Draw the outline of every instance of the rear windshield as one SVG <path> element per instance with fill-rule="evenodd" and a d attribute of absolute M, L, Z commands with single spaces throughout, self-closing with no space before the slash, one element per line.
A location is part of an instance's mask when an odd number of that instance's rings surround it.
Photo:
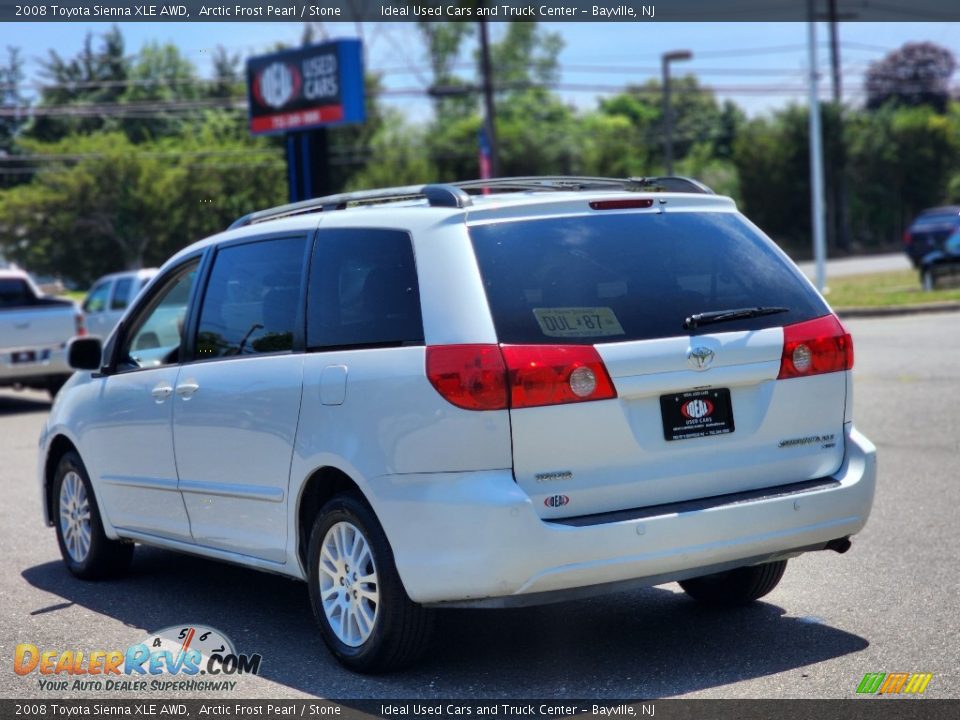
<path fill-rule="evenodd" d="M 529 344 L 617 342 L 709 333 L 760 329 L 813 319 L 830 311 L 790 262 L 784 260 L 775 247 L 734 213 L 681 213 L 647 214 L 613 213 L 606 215 L 541 219 L 474 226 L 470 231 L 500 342 Z M 684 319 L 696 313 L 760 306 L 788 307 L 784 313 L 702 326 L 690 332 L 683 327 Z"/>
<path fill-rule="evenodd" d="M 0 279 L 0 307 L 21 307 L 33 305 L 35 301 L 33 294 L 25 281 L 14 278 L 12 279 Z"/>

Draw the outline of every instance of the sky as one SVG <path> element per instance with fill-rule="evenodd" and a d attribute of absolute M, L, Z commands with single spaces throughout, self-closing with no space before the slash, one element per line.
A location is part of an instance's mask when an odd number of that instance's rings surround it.
<path fill-rule="evenodd" d="M 613 94 L 629 83 L 640 83 L 659 74 L 659 56 L 666 51 L 684 49 L 692 51 L 693 60 L 673 65 L 674 74 L 696 73 L 703 84 L 713 87 L 720 99 L 733 99 L 751 115 L 763 114 L 789 103 L 806 101 L 807 31 L 806 23 L 566 23 L 542 23 L 545 28 L 562 36 L 565 46 L 560 56 L 561 76 L 559 94 L 568 102 L 582 108 L 594 108 L 598 97 Z M 131 54 L 150 41 L 173 42 L 197 65 L 201 77 L 209 75 L 211 50 L 219 45 L 244 57 L 261 53 L 279 42 L 298 45 L 303 31 L 303 23 L 119 23 Z M 415 27 L 409 23 L 363 23 L 368 68 L 384 72 L 384 86 L 398 94 L 383 98 L 416 121 L 429 117 L 430 104 L 424 95 L 402 93 L 407 90 L 422 91 L 430 84 L 425 55 Z M 960 58 L 960 23 L 872 23 L 843 23 L 839 24 L 845 100 L 855 104 L 863 101 L 863 76 L 869 64 L 908 41 L 931 41 L 947 48 Z M 86 33 L 100 34 L 110 28 L 109 23 L 9 23 L 0 25 L 0 47 L 20 46 L 27 60 L 28 82 L 41 82 L 38 62 L 51 47 L 67 58 L 80 50 Z M 818 63 L 822 73 L 824 97 L 830 92 L 826 25 L 818 24 Z M 330 38 L 358 36 L 354 23 L 324 23 L 323 28 Z M 464 53 L 465 75 L 469 75 L 470 42 Z M 491 25 L 494 40 L 503 32 L 503 25 Z"/>

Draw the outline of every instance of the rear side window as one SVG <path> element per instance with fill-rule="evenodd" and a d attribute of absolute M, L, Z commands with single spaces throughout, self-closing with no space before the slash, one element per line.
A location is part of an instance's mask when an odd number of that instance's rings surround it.
<path fill-rule="evenodd" d="M 312 349 L 411 345 L 424 343 L 418 281 L 410 236 L 403 231 L 374 229 L 320 230 L 311 266 L 308 302 L 307 346 Z"/>
<path fill-rule="evenodd" d="M 8 308 L 28 306 L 34 304 L 34 298 L 26 282 L 22 280 L 14 278 L 15 279 L 0 279 L 0 307 Z"/>
<path fill-rule="evenodd" d="M 527 344 L 620 342 L 704 333 L 753 330 L 807 320 L 826 314 L 830 310 L 791 264 L 781 258 L 774 246 L 734 213 L 672 213 L 636 214 L 621 213 L 510 222 L 471 227 L 471 236 L 500 342 Z M 759 306 L 789 307 L 786 313 L 703 326 L 690 332 L 683 327 L 684 319 L 696 313 Z"/>
<path fill-rule="evenodd" d="M 306 242 L 304 237 L 265 240 L 239 245 L 227 246 L 218 250 L 208 282 L 201 312 L 196 342 L 196 358 L 203 359 L 288 351 L 292 350 L 301 291 L 301 281 Z"/>
<path fill-rule="evenodd" d="M 110 310 L 122 310 L 126 308 L 128 304 L 133 282 L 132 278 L 120 278 L 116 282 L 110 304 Z"/>

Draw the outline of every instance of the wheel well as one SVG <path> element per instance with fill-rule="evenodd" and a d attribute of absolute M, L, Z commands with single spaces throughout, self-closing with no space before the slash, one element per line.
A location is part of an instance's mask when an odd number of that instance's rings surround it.
<path fill-rule="evenodd" d="M 71 451 L 76 452 L 76 448 L 69 439 L 62 435 L 57 435 L 52 442 L 48 451 L 44 471 L 44 499 L 48 517 L 52 523 L 55 516 L 52 496 L 54 476 L 57 466 L 62 458 L 66 453 Z"/>
<path fill-rule="evenodd" d="M 367 502 L 358 485 L 346 474 L 336 468 L 326 467 L 315 471 L 306 482 L 300 497 L 297 519 L 298 535 L 298 555 L 303 567 L 307 568 L 307 555 L 313 520 L 325 503 L 337 494 L 348 493 L 356 497 L 365 503 Z"/>

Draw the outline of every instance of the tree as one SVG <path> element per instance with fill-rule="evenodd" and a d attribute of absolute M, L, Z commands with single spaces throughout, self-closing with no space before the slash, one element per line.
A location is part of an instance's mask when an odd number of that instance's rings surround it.
<path fill-rule="evenodd" d="M 345 189 L 354 190 L 435 182 L 437 172 L 424 150 L 425 143 L 422 132 L 407 125 L 400 114 L 395 112 L 385 112 L 383 128 L 370 140 L 369 158 L 356 173 L 351 176 Z"/>
<path fill-rule="evenodd" d="M 285 194 L 285 168 L 280 150 L 246 137 L 233 137 L 213 118 L 184 136 L 136 146 L 122 132 L 72 136 L 57 143 L 24 142 L 29 153 L 51 156 L 51 163 L 29 183 L 6 191 L 0 196 L 0 246 L 6 256 L 38 272 L 48 272 L 87 282 L 107 272 L 162 263 L 166 258 L 189 243 L 225 228 L 232 220 L 251 211 L 283 202 Z"/>
<path fill-rule="evenodd" d="M 22 93 L 22 84 L 24 79 L 23 62 L 18 48 L 7 47 L 7 60 L 4 64 L 0 64 L 0 108 L 11 113 L 0 115 L 0 154 L 11 152 L 15 139 L 26 120 L 26 114 L 21 110 L 27 103 L 26 99 Z"/>
<path fill-rule="evenodd" d="M 207 93 L 210 97 L 221 98 L 228 98 L 243 95 L 245 79 L 240 66 L 241 59 L 239 54 L 231 54 L 222 46 L 218 45 L 214 54 L 213 60 L 214 80 Z"/>
<path fill-rule="evenodd" d="M 677 158 L 684 158 L 696 144 L 712 143 L 719 157 L 730 158 L 736 132 L 744 121 L 743 112 L 729 101 L 721 109 L 711 89 L 702 87 L 695 76 L 688 75 L 671 79 L 674 152 Z M 662 147 L 665 129 L 662 108 L 662 85 L 659 80 L 651 79 L 639 85 L 629 85 L 624 92 L 600 101 L 601 111 L 611 115 L 621 115 L 629 119 L 636 131 L 635 141 L 642 143 L 646 149 L 645 174 L 659 172 L 663 162 Z"/>
<path fill-rule="evenodd" d="M 531 88 L 547 88 L 559 80 L 559 55 L 565 45 L 559 33 L 545 32 L 536 22 L 510 22 L 502 38 L 490 44 L 491 61 L 494 74 L 494 83 L 499 95 L 510 97 L 511 93 L 523 92 Z M 479 68 L 480 63 L 479 50 L 475 59 Z"/>
<path fill-rule="evenodd" d="M 575 113 L 548 89 L 559 76 L 558 54 L 562 48 L 562 39 L 555 33 L 546 32 L 535 23 L 508 23 L 501 37 L 490 44 L 497 117 L 497 132 L 501 175 L 568 172 L 579 163 L 579 150 L 573 139 Z M 452 74 L 452 63 L 459 52 L 459 43 L 467 34 L 451 28 L 448 33 L 442 29 L 427 36 L 432 68 L 451 87 L 463 87 L 462 95 L 446 104 L 440 103 L 427 137 L 430 157 L 440 179 L 448 181 L 478 176 L 478 138 L 482 120 L 479 110 L 480 85 L 477 79 L 481 76 L 479 49 L 473 53 L 477 71 L 471 81 Z"/>
<path fill-rule="evenodd" d="M 118 28 L 114 27 L 102 36 L 100 43 L 95 49 L 93 35 L 87 34 L 82 50 L 73 59 L 66 59 L 50 49 L 48 59 L 40 64 L 46 83 L 41 92 L 35 116 L 24 133 L 31 138 L 52 142 L 73 134 L 115 129 L 119 126 L 116 119 L 103 112 L 82 111 L 79 106 L 113 105 L 126 92 L 130 61 L 125 54 L 123 37 Z M 77 106 L 77 115 L 66 115 L 63 110 L 71 106 Z"/>
<path fill-rule="evenodd" d="M 889 102 L 907 106 L 930 105 L 941 113 L 945 111 L 949 98 L 949 81 L 956 67 L 955 58 L 949 50 L 932 43 L 907 43 L 897 50 L 890 53 L 881 60 L 870 65 L 865 82 L 867 94 L 867 108 L 874 110 Z"/>
<path fill-rule="evenodd" d="M 469 90 L 470 83 L 455 73 L 455 64 L 460 57 L 463 40 L 474 34 L 474 23 L 462 22 L 417 21 L 417 27 L 426 45 L 427 57 L 431 70 L 431 82 L 430 91 L 433 96 L 435 116 L 439 122 L 446 123 L 465 117 L 476 109 L 477 96 Z"/>
<path fill-rule="evenodd" d="M 960 126 L 952 124 L 950 118 L 939 114 L 929 107 L 900 108 L 887 106 L 874 113 L 862 113 L 853 120 L 847 130 L 848 164 L 851 181 L 851 225 L 857 238 L 864 244 L 878 246 L 891 245 L 897 242 L 904 228 L 921 209 L 949 201 L 950 172 L 954 172 L 960 158 Z"/>
<path fill-rule="evenodd" d="M 123 126 L 126 133 L 135 142 L 170 135 L 180 134 L 188 123 L 197 119 L 201 113 L 191 113 L 184 107 L 175 107 L 187 101 L 197 100 L 202 95 L 195 68 L 172 43 L 162 44 L 151 42 L 144 45 L 129 72 L 129 85 L 121 100 L 131 106 L 131 116 L 124 119 Z M 164 106 L 172 108 L 169 112 L 164 110 Z"/>
<path fill-rule="evenodd" d="M 793 105 L 769 118 L 755 118 L 744 126 L 734 145 L 734 161 L 738 172 L 743 211 L 759 226 L 780 243 L 802 253 L 809 252 L 811 232 L 808 115 L 806 106 Z"/>

